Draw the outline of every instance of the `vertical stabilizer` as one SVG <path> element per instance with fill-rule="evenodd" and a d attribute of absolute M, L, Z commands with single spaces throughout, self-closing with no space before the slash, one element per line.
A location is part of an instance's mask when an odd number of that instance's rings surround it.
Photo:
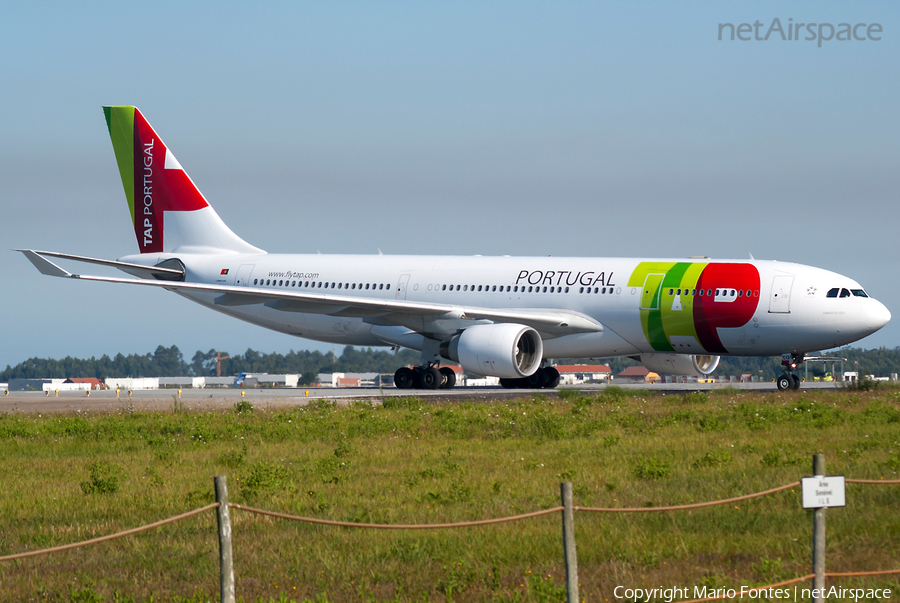
<path fill-rule="evenodd" d="M 136 107 L 128 106 L 103 107 L 105 116 L 130 212 L 140 253 L 172 252 L 176 251 L 260 253 L 261 250 L 245 242 L 228 228 L 201 194 L 172 153 L 158 136 Z"/>

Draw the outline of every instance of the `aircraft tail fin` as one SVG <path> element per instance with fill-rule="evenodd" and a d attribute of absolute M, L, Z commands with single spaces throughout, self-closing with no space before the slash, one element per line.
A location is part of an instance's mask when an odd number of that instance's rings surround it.
<path fill-rule="evenodd" d="M 177 250 L 216 253 L 260 253 L 263 251 L 246 242 L 229 229 L 199 191 L 172 153 L 155 132 L 137 108 L 132 106 L 112 106 L 103 108 L 130 212 L 140 253 L 170 252 Z"/>

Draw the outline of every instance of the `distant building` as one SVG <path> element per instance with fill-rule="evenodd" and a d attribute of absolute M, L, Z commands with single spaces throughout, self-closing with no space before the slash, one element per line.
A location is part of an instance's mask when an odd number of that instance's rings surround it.
<path fill-rule="evenodd" d="M 606 365 L 556 365 L 555 368 L 560 372 L 560 384 L 567 385 L 572 385 L 586 383 L 595 383 L 608 382 L 612 376 L 612 371 L 610 367 Z"/>
<path fill-rule="evenodd" d="M 321 373 L 317 375 L 317 381 L 321 387 L 378 387 L 392 384 L 392 375 L 389 383 L 385 381 L 384 376 L 376 372 L 368 373 L 350 373 L 337 372 L 333 373 Z"/>
<path fill-rule="evenodd" d="M 160 385 L 160 378 L 106 378 L 106 385 L 111 389 L 134 390 L 140 390 L 159 389 Z"/>
<path fill-rule="evenodd" d="M 617 380 L 630 383 L 657 383 L 661 382 L 660 376 L 656 373 L 650 371 L 645 367 L 641 365 L 628 367 L 619 373 L 616 377 Z"/>
<path fill-rule="evenodd" d="M 92 390 L 98 390 L 103 389 L 104 385 L 99 379 L 95 378 L 69 378 L 62 383 L 67 384 L 88 384 Z"/>
<path fill-rule="evenodd" d="M 44 384 L 62 384 L 63 379 L 10 379 L 8 383 L 8 391 L 43 391 Z"/>

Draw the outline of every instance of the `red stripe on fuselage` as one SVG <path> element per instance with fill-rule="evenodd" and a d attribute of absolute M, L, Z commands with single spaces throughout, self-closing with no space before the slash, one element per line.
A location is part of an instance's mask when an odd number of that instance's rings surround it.
<path fill-rule="evenodd" d="M 722 343 L 717 332 L 717 328 L 735 328 L 743 326 L 748 323 L 756 311 L 759 301 L 760 278 L 757 268 L 750 264 L 711 263 L 702 271 L 696 288 L 710 291 L 714 294 L 694 297 L 693 313 L 696 332 L 701 344 L 709 353 L 729 353 Z M 715 301 L 715 289 L 724 289 L 743 290 L 744 296 L 735 296 L 733 301 Z M 751 290 L 751 295 L 747 297 L 746 292 Z"/>

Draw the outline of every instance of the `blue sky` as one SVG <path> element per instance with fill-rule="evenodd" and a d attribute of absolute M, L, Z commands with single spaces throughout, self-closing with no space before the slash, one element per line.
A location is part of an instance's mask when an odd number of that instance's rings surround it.
<path fill-rule="evenodd" d="M 137 104 L 221 216 L 241 237 L 271 252 L 560 255 L 755 258 L 802 262 L 853 276 L 896 315 L 900 314 L 900 284 L 894 275 L 900 207 L 898 4 L 881 2 L 511 3 L 101 3 L 62 5 L 18 4 L 5 9 L 0 29 L 0 233 L 4 250 L 26 247 L 113 258 L 137 251 L 101 108 L 105 104 Z M 165 292 L 41 277 L 20 254 L 2 251 L 0 367 L 29 358 L 144 352 L 175 343 L 189 357 L 198 349 L 281 351 L 330 347 L 273 333 L 216 314 Z M 881 23 L 883 32 L 878 42 L 718 41 L 718 23 L 769 22 L 776 17 L 784 22 Z M 860 344 L 866 347 L 900 346 L 900 318 Z"/>

